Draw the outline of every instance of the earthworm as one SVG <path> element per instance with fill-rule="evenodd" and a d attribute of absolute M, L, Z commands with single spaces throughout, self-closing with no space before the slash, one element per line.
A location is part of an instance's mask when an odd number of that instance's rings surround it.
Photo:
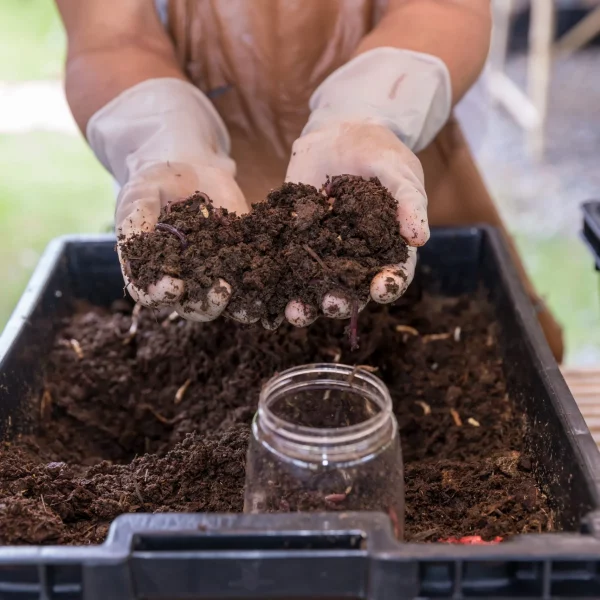
<path fill-rule="evenodd" d="M 210 203 L 212 202 L 210 198 L 206 193 L 198 191 L 196 191 L 196 195 L 201 197 L 206 203 Z"/>
<path fill-rule="evenodd" d="M 168 232 L 172 234 L 177 236 L 180 240 L 182 249 L 186 249 L 188 246 L 187 238 L 182 232 L 173 226 L 166 223 L 158 223 L 155 228 L 155 229 Z"/>
<path fill-rule="evenodd" d="M 329 269 L 327 265 L 324 262 L 317 254 L 308 244 L 304 244 L 303 247 L 306 251 L 323 269 L 323 270 L 328 271 Z"/>

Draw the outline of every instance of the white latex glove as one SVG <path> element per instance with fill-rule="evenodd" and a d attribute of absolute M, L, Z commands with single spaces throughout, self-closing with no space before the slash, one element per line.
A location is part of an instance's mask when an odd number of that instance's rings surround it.
<path fill-rule="evenodd" d="M 380 273 L 370 283 L 370 298 L 379 303 L 391 303 L 403 294 L 412 281 L 416 264 L 416 247 L 425 244 L 429 237 L 423 169 L 415 153 L 430 143 L 449 117 L 451 106 L 451 84 L 447 68 L 441 60 L 429 55 L 393 48 L 378 48 L 358 56 L 328 77 L 315 92 L 310 100 L 311 116 L 300 137 L 294 144 L 285 180 L 310 184 L 319 188 L 327 177 L 346 174 L 378 178 L 398 202 L 399 231 L 409 246 L 409 259 L 403 265 L 383 265 Z M 333 291 L 324 296 L 320 309 L 326 317 L 350 318 L 351 300 Z M 286 317 L 293 325 L 306 326 L 316 319 L 318 311 L 305 306 L 298 300 L 291 300 L 286 307 Z"/>
<path fill-rule="evenodd" d="M 145 231 L 154 231 L 161 209 L 169 203 L 183 200 L 198 190 L 207 194 L 217 206 L 242 214 L 249 211 L 249 206 L 235 180 L 235 163 L 229 158 L 230 140 L 222 120 L 208 99 L 195 86 L 177 79 L 154 79 L 139 84 L 121 94 L 92 117 L 87 128 L 88 140 L 96 155 L 122 187 L 118 197 L 115 217 L 117 232 L 127 238 Z M 148 306 L 172 305 L 183 318 L 198 321 L 208 321 L 216 318 L 224 311 L 231 296 L 231 286 L 222 279 L 208 290 L 204 301 L 182 305 L 179 301 L 184 291 L 183 280 L 165 276 L 145 292 L 131 284 L 129 266 L 123 262 L 118 248 L 127 289 L 135 301 Z M 245 315 L 231 315 L 243 321 Z"/>

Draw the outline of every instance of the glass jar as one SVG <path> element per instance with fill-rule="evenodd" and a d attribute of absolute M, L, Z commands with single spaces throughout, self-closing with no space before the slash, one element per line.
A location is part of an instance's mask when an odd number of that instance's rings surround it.
<path fill-rule="evenodd" d="M 389 515 L 398 538 L 403 534 L 404 500 L 403 466 L 397 423 L 393 413 L 390 394 L 384 383 L 367 370 L 341 364 L 312 364 L 293 368 L 285 371 L 270 380 L 261 391 L 258 410 L 254 418 L 247 460 L 244 512 L 250 513 L 305 511 L 380 511 Z"/>

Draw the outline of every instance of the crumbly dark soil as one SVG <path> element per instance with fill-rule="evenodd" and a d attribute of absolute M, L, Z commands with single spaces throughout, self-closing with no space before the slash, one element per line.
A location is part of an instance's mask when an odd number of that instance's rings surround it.
<path fill-rule="evenodd" d="M 234 288 L 228 311 L 245 310 L 251 316 L 272 320 L 283 312 L 289 299 L 300 299 L 311 305 L 318 305 L 326 292 L 339 289 L 358 301 L 368 298 L 370 281 L 382 266 L 402 264 L 407 260 L 407 246 L 399 235 L 395 200 L 377 179 L 365 180 L 358 177 L 345 175 L 332 178 L 320 192 L 312 186 L 287 183 L 270 193 L 265 202 L 254 205 L 252 212 L 241 217 L 222 209 L 215 208 L 207 196 L 197 193 L 181 203 L 173 204 L 163 209 L 156 231 L 137 236 L 122 244 L 122 251 L 135 283 L 145 290 L 166 274 L 185 281 L 184 301 L 204 302 L 208 288 L 222 278 Z"/>
<path fill-rule="evenodd" d="M 419 299 L 404 298 L 393 308 L 368 305 L 360 319 L 361 348 L 351 353 L 342 322 L 322 319 L 306 330 L 284 326 L 272 333 L 258 327 L 244 327 L 222 319 L 206 324 L 194 323 L 147 309 L 134 312 L 121 300 L 109 310 L 85 309 L 64 323 L 49 357 L 45 385 L 32 410 L 38 421 L 33 434 L 0 445 L 0 544 L 85 544 L 102 542 L 112 519 L 125 512 L 182 511 L 241 512 L 249 427 L 262 384 L 276 372 L 300 364 L 326 361 L 373 366 L 390 388 L 399 425 L 405 465 L 406 507 L 406 540 L 433 541 L 451 536 L 480 535 L 485 539 L 554 529 L 552 512 L 534 477 L 535 465 L 524 449 L 525 420 L 507 395 L 496 339 L 496 329 L 483 302 L 474 298 L 445 299 L 425 296 Z M 326 502 L 328 510 L 348 509 L 346 502 Z"/>

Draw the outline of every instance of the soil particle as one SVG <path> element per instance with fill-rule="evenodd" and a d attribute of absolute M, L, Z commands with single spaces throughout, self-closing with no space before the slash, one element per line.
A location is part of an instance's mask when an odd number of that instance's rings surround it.
<path fill-rule="evenodd" d="M 377 179 L 366 180 L 344 174 L 328 181 L 321 192 L 312 186 L 287 183 L 270 193 L 265 202 L 254 205 L 252 212 L 240 217 L 221 208 L 215 208 L 206 194 L 196 193 L 184 202 L 170 205 L 163 210 L 155 231 L 136 236 L 122 244 L 123 256 L 130 268 L 133 281 L 144 291 L 166 274 L 185 281 L 184 301 L 205 302 L 207 289 L 221 278 L 234 288 L 227 312 L 245 311 L 251 317 L 272 320 L 283 312 L 289 300 L 298 299 L 312 306 L 320 305 L 324 294 L 331 290 L 337 290 L 352 298 L 364 300 L 368 297 L 370 281 L 383 266 L 403 264 L 407 258 L 407 247 L 398 232 L 396 201 Z"/>
<path fill-rule="evenodd" d="M 389 387 L 399 427 L 405 467 L 406 509 L 406 540 L 425 541 L 476 535 L 487 539 L 555 529 L 555 522 L 546 498 L 535 479 L 536 464 L 525 450 L 526 421 L 507 393 L 496 337 L 496 327 L 484 302 L 476 297 L 442 298 L 423 295 L 417 300 L 405 297 L 392 307 L 368 305 L 358 325 L 362 347 L 352 352 L 341 321 L 321 319 L 307 330 L 284 325 L 274 333 L 257 326 L 245 327 L 223 319 L 210 323 L 188 322 L 165 311 L 139 310 L 134 313 L 119 300 L 111 309 L 86 308 L 63 322 L 48 360 L 45 383 L 34 402 L 35 431 L 0 445 L 0 544 L 97 544 L 105 538 L 111 519 L 126 512 L 184 511 L 239 512 L 243 509 L 244 466 L 250 424 L 263 382 L 285 368 L 315 362 L 336 362 L 373 367 Z M 343 498 L 322 499 L 329 510 L 347 509 Z M 285 498 L 279 510 L 296 508 Z M 80 357 L 70 340 L 78 341 Z M 451 411 L 460 416 L 459 426 Z"/>

